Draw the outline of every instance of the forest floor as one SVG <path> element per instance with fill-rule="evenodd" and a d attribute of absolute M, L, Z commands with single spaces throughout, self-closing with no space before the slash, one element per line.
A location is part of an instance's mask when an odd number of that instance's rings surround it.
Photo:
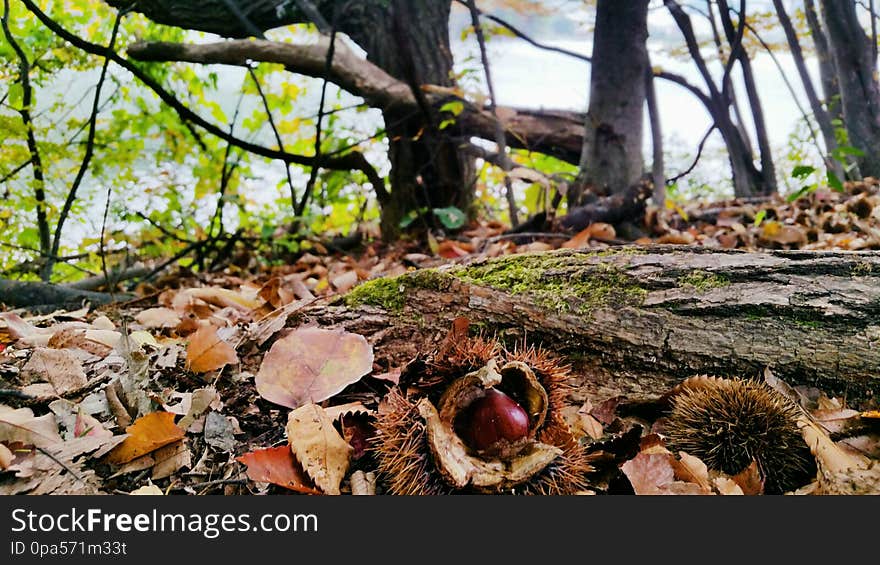
<path fill-rule="evenodd" d="M 480 221 L 452 237 L 390 246 L 370 241 L 351 254 L 333 253 L 317 242 L 285 266 L 259 267 L 255 257 L 242 256 L 236 266 L 214 273 L 173 272 L 134 289 L 137 298 L 108 306 L 37 315 L 23 309 L 0 312 L 0 494 L 110 493 L 179 494 L 385 493 L 389 478 L 378 469 L 373 439 L 377 417 L 389 410 L 387 395 L 414 370 L 411 364 L 391 368 L 374 366 L 372 347 L 359 335 L 297 327 L 296 312 L 311 305 L 336 301 L 361 282 L 460 261 L 561 248 L 603 249 L 619 245 L 677 244 L 722 249 L 880 250 L 880 182 L 848 183 L 845 193 L 816 191 L 791 202 L 780 199 L 721 202 L 648 211 L 640 240 L 622 242 L 611 225 L 595 223 L 577 235 L 549 234 L 526 242 L 504 235 L 505 225 Z M 710 459 L 678 452 L 665 441 L 663 418 L 633 418 L 615 413 L 622 399 L 595 398 L 560 412 L 593 468 L 587 487 L 573 490 L 594 493 L 757 494 L 764 492 L 766 475 L 759 457 L 735 473 L 712 468 Z M 806 437 L 811 437 L 819 473 L 784 491 L 835 492 L 821 476 L 834 469 L 863 478 L 856 492 L 876 491 L 880 445 L 880 412 L 862 406 L 859 411 L 819 390 L 801 387 L 795 391 L 800 412 L 792 416 Z M 707 386 L 705 379 L 670 392 L 670 397 Z M 421 362 L 449 352 L 425 351 Z M 464 339 L 460 327 L 451 329 L 449 339 Z M 784 383 L 774 382 L 772 390 L 788 395 Z"/>

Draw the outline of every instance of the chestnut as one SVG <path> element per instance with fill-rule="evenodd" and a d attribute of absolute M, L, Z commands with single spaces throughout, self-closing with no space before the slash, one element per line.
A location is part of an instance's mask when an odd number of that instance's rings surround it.
<path fill-rule="evenodd" d="M 485 391 L 485 395 L 477 399 L 468 406 L 457 422 L 457 432 L 464 442 L 471 448 L 478 451 L 484 450 L 492 446 L 501 440 L 505 440 L 512 443 L 528 436 L 529 430 L 529 416 L 525 409 L 508 395 L 494 388 L 490 388 Z"/>

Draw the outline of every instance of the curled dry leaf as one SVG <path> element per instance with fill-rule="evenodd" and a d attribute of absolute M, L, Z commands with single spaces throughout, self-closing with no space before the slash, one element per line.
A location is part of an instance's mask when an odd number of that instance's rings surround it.
<path fill-rule="evenodd" d="M 268 482 L 294 491 L 308 493 L 318 493 L 294 456 L 289 445 L 255 450 L 244 454 L 236 459 L 247 466 L 247 475 L 250 480 L 257 482 Z"/>
<path fill-rule="evenodd" d="M 141 325 L 148 329 L 163 328 L 175 328 L 181 321 L 181 317 L 175 310 L 164 307 L 157 307 L 144 310 L 135 316 L 135 320 Z"/>
<path fill-rule="evenodd" d="M 184 430 L 174 424 L 174 414 L 167 412 L 154 412 L 141 417 L 125 430 L 130 436 L 121 444 L 108 454 L 105 462 L 116 465 L 120 465 L 152 452 L 166 445 L 176 442 L 184 437 Z"/>
<path fill-rule="evenodd" d="M 348 470 L 352 448 L 339 434 L 334 427 L 332 421 L 318 404 L 309 403 L 291 412 L 289 416 L 286 430 L 292 451 L 308 475 L 321 490 L 327 494 L 339 494 L 341 482 Z"/>
<path fill-rule="evenodd" d="M 219 369 L 228 364 L 235 364 L 239 362 L 235 349 L 217 335 L 217 329 L 212 325 L 202 325 L 189 339 L 186 362 L 187 368 L 195 373 L 202 373 Z"/>
<path fill-rule="evenodd" d="M 313 328 L 300 328 L 275 342 L 263 359 L 260 369 L 255 378 L 256 389 L 262 397 L 274 403 L 294 409 L 311 402 L 320 402 L 335 395 L 349 385 L 358 381 L 372 369 L 373 357 L 372 348 L 363 336 L 340 330 L 336 331 Z"/>
<path fill-rule="evenodd" d="M 257 290 L 237 292 L 229 289 L 211 287 L 207 288 L 192 288 L 181 291 L 174 298 L 172 302 L 172 308 L 178 312 L 184 312 L 187 306 L 199 300 L 221 308 L 230 307 L 242 311 L 250 311 L 260 307 L 262 302 L 257 295 Z"/>

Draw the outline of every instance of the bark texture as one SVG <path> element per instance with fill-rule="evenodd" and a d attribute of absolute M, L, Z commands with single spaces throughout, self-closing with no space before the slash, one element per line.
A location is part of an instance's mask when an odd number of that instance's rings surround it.
<path fill-rule="evenodd" d="M 580 165 L 582 181 L 569 190 L 568 197 L 570 206 L 582 205 L 584 200 L 584 187 L 601 196 L 622 192 L 637 182 L 644 171 L 642 152 L 643 126 L 646 91 L 645 77 L 649 69 L 649 61 L 646 44 L 648 0 L 634 0 L 627 2 L 612 0 L 598 0 L 590 85 L 590 96 Z"/>
<path fill-rule="evenodd" d="M 880 87 L 875 74 L 873 53 L 870 43 L 857 17 L 854 0 L 822 0 L 821 4 L 831 52 L 833 59 L 841 95 L 845 126 L 849 136 L 849 143 L 865 153 L 857 159 L 861 175 L 880 177 Z"/>
<path fill-rule="evenodd" d="M 648 399 L 665 392 L 681 379 L 698 374 L 758 377 L 766 366 L 791 385 L 804 384 L 821 387 L 826 393 L 845 396 L 853 405 L 872 397 L 880 386 L 880 283 L 880 254 L 871 252 L 810 253 L 781 251 L 769 253 L 719 252 L 663 246 L 595 253 L 570 250 L 506 257 L 427 271 L 417 271 L 396 279 L 372 281 L 354 289 L 343 304 L 311 308 L 303 314 L 310 321 L 363 334 L 374 344 L 380 366 L 398 367 L 422 351 L 429 351 L 448 331 L 454 318 L 464 316 L 484 332 L 502 337 L 512 346 L 523 341 L 556 350 L 573 363 L 581 396 L 605 398 L 622 394 L 631 399 Z"/>

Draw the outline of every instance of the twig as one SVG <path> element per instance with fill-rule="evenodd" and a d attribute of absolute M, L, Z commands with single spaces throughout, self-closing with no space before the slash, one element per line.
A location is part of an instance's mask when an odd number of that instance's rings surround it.
<path fill-rule="evenodd" d="M 110 60 L 105 57 L 97 85 L 90 116 L 85 151 L 82 161 L 58 217 L 52 243 L 50 255 L 45 264 L 42 279 L 49 281 L 55 264 L 51 256 L 57 255 L 60 245 L 63 226 L 76 199 L 77 193 L 87 171 L 94 152 L 94 143 L 102 89 L 106 78 Z M 120 25 L 125 12 L 119 11 L 116 16 L 107 49 L 112 51 L 115 45 Z M 102 252 L 102 267 L 107 270 Z"/>
<path fill-rule="evenodd" d="M 317 164 L 325 168 L 335 170 L 361 170 L 374 186 L 381 186 L 384 190 L 384 182 L 376 170 L 360 152 L 352 152 L 336 158 L 325 158 L 318 161 L 313 158 L 268 148 L 236 137 L 226 132 L 221 128 L 203 118 L 182 103 L 173 95 L 141 69 L 115 52 L 100 45 L 89 42 L 70 32 L 53 20 L 37 6 L 33 0 L 22 0 L 23 4 L 51 31 L 74 46 L 88 53 L 108 57 L 114 62 L 129 72 L 150 89 L 166 104 L 174 110 L 184 122 L 189 121 L 210 133 L 240 148 L 260 156 L 306 166 L 313 166 Z"/>
<path fill-rule="evenodd" d="M 669 185 L 674 183 L 692 172 L 701 158 L 705 143 L 712 132 L 717 128 L 717 124 L 712 124 L 703 136 L 698 146 L 698 150 L 693 162 L 691 164 L 686 170 L 677 175 L 666 180 L 666 184 Z"/>
<path fill-rule="evenodd" d="M 324 111 L 327 88 L 329 82 L 328 78 L 331 72 L 337 34 L 338 14 L 346 8 L 347 4 L 340 9 L 334 7 L 333 22 L 330 32 L 329 46 L 325 60 L 325 68 L 318 110 L 314 148 L 315 160 L 320 160 L 322 152 L 322 130 L 324 115 Z M 302 216 L 313 190 L 320 170 L 320 166 L 312 166 L 303 194 L 299 203 L 295 203 L 294 211 L 297 216 Z M 301 6 L 308 4 L 318 17 L 320 16 L 308 0 L 300 0 Z"/>
<path fill-rule="evenodd" d="M 280 151 L 285 151 L 283 140 L 277 127 L 268 101 L 253 68 L 249 66 L 248 71 L 249 75 L 253 82 L 264 107 L 269 125 L 274 135 Z M 296 193 L 290 169 L 290 163 L 284 163 L 286 177 L 289 188 L 291 199 L 291 207 L 295 210 L 297 200 Z"/>

